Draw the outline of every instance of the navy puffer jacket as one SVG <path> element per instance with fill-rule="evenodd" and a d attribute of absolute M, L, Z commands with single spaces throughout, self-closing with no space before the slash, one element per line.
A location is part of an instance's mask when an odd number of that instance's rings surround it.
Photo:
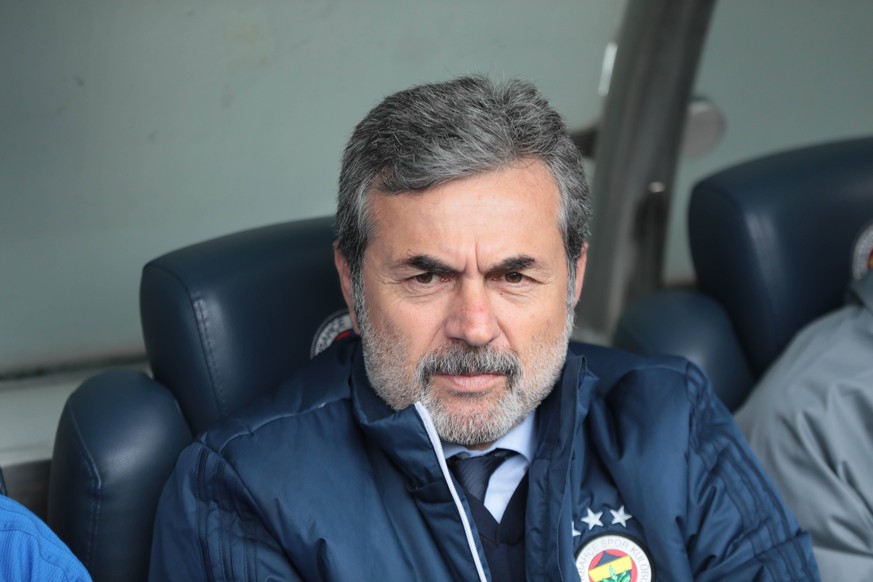
<path fill-rule="evenodd" d="M 333 346 L 287 382 L 271 402 L 205 433 L 183 452 L 162 496 L 155 531 L 150 574 L 151 580 L 332 580 L 339 581 L 490 580 L 490 573 L 464 494 L 449 475 L 430 417 L 419 404 L 396 413 L 375 395 L 366 378 L 358 340 L 346 340 Z M 807 535 L 800 530 L 700 371 L 683 360 L 672 358 L 645 359 L 602 347 L 571 344 L 561 380 L 538 410 L 537 451 L 529 469 L 525 541 L 527 580 L 760 581 L 819 580 Z"/>

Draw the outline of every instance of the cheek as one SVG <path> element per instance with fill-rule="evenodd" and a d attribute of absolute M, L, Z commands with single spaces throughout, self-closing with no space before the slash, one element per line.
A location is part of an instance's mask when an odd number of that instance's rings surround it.
<path fill-rule="evenodd" d="M 536 349 L 538 343 L 544 340 L 553 340 L 562 334 L 566 324 L 567 312 L 565 301 L 560 303 L 542 301 L 531 307 L 527 307 L 523 310 L 517 310 L 503 314 L 501 326 L 512 348 L 520 352 L 526 349 Z M 543 306 L 555 306 L 547 309 Z"/>
<path fill-rule="evenodd" d="M 436 302 L 432 302 L 425 304 L 410 304 L 401 300 L 393 301 L 382 302 L 378 311 L 378 320 L 384 327 L 392 329 L 405 343 L 406 350 L 411 352 L 418 351 L 424 352 L 438 345 L 444 328 L 445 319 L 443 306 Z M 371 319 L 376 320 L 372 315 Z"/>
<path fill-rule="evenodd" d="M 371 322 L 374 334 L 379 334 L 383 342 L 393 344 L 392 349 L 394 353 L 403 355 L 403 362 L 396 362 L 412 370 L 416 369 L 423 356 L 428 352 L 442 345 L 440 331 L 442 327 L 438 318 L 434 317 L 436 311 L 428 306 L 414 307 L 396 305 L 386 305 L 375 314 L 368 310 L 368 314 Z"/>

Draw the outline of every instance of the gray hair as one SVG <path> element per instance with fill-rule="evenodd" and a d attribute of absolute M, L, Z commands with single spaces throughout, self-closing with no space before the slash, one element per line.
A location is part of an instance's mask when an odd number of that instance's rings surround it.
<path fill-rule="evenodd" d="M 389 195 L 412 191 L 421 191 L 447 182 L 497 169 L 527 159 L 541 160 L 548 166 L 557 184 L 561 198 L 559 225 L 562 232 L 572 286 L 576 261 L 589 232 L 590 203 L 581 154 L 572 141 L 561 118 L 531 83 L 515 80 L 498 85 L 481 76 L 470 76 L 442 83 L 421 85 L 390 95 L 374 108 L 356 127 L 344 151 L 340 176 L 336 222 L 338 247 L 350 267 L 353 282 L 360 284 L 364 252 L 373 232 L 367 196 L 372 192 Z"/>

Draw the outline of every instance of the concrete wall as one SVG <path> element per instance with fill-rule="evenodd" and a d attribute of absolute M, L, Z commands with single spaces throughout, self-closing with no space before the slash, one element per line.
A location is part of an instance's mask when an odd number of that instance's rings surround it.
<path fill-rule="evenodd" d="M 141 350 L 137 305 L 138 270 L 151 257 L 195 241 L 267 223 L 332 213 L 340 153 L 353 125 L 386 94 L 415 83 L 443 79 L 470 72 L 533 79 L 575 129 L 591 123 L 599 114 L 598 84 L 603 50 L 613 37 L 623 9 L 619 0 L 370 0 L 80 0 L 4 0 L 0 28 L 0 370 L 124 354 Z"/>
<path fill-rule="evenodd" d="M 187 243 L 258 225 L 332 213 L 340 152 L 353 126 L 384 94 L 414 84 L 476 71 L 498 77 L 524 77 L 535 81 L 575 129 L 595 121 L 602 105 L 597 90 L 604 47 L 614 37 L 624 5 L 623 0 L 369 0 L 117 0 L 29 0 L 1 0 L 0 43 L 0 370 L 133 353 L 142 349 L 136 304 L 139 269 L 146 260 Z M 797 144 L 873 132 L 873 78 L 868 63 L 873 50 L 873 3 L 866 0 L 724 0 L 718 4 L 697 84 L 697 93 L 711 98 L 725 112 L 727 127 L 723 141 L 710 154 L 682 160 L 671 220 L 666 275 L 671 282 L 691 279 L 692 272 L 685 242 L 685 209 L 691 184 L 702 175 L 739 160 Z"/>

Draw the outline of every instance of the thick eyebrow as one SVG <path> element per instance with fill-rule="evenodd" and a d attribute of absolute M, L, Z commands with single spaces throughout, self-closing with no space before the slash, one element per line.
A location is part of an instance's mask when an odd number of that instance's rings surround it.
<path fill-rule="evenodd" d="M 495 273 L 507 273 L 526 270 L 532 268 L 536 268 L 539 264 L 537 260 L 532 257 L 524 255 L 514 257 L 510 257 L 504 260 L 491 269 L 490 272 Z"/>
<path fill-rule="evenodd" d="M 452 268 L 434 257 L 427 255 L 414 255 L 398 261 L 391 266 L 395 269 L 412 268 L 420 271 L 433 273 L 439 275 L 448 275 L 457 274 L 457 270 Z"/>
<path fill-rule="evenodd" d="M 436 258 L 428 255 L 414 255 L 398 261 L 393 265 L 393 269 L 398 269 L 411 268 L 419 271 L 432 273 L 443 276 L 457 275 L 458 271 Z M 521 271 L 537 267 L 540 263 L 532 257 L 525 255 L 518 255 L 520 256 L 510 257 L 505 259 L 490 269 L 489 274 L 507 273 L 517 271 Z"/>

